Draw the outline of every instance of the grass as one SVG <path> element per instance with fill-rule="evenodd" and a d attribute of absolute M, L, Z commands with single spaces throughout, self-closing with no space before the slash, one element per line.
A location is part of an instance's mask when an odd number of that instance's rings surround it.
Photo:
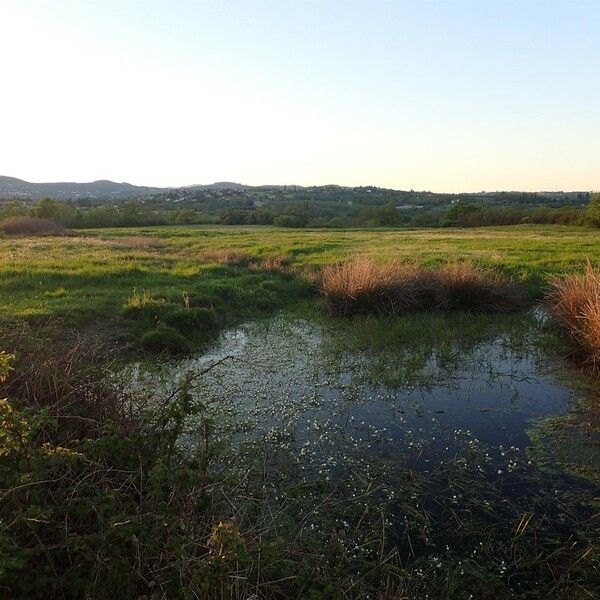
<path fill-rule="evenodd" d="M 0 360 L 14 367 L 0 392 L 10 400 L 0 403 L 0 517 L 0 589 L 12 598 L 196 597 L 219 600 L 227 598 L 349 600 L 367 598 L 439 598 L 450 600 L 545 597 L 558 599 L 594 597 L 598 564 L 596 523 L 587 505 L 596 491 L 575 489 L 530 467 L 519 449 L 507 448 L 500 459 L 506 475 L 498 478 L 491 448 L 465 430 L 449 430 L 441 424 L 431 432 L 449 445 L 425 474 L 397 460 L 385 462 L 379 452 L 365 454 L 363 444 L 374 442 L 384 433 L 352 434 L 345 440 L 334 435 L 335 429 L 321 429 L 329 419 L 314 422 L 322 433 L 308 448 L 285 431 L 273 431 L 267 438 L 250 433 L 239 447 L 231 444 L 231 435 L 219 436 L 223 424 L 211 412 L 207 393 L 192 398 L 192 381 L 188 375 L 151 399 L 108 385 L 106 375 L 116 348 L 64 329 L 59 322 L 54 328 L 27 326 L 12 330 L 9 347 L 18 348 L 17 359 Z M 430 452 L 435 444 L 429 431 L 414 430 L 398 441 L 407 456 Z M 396 332 L 402 339 L 415 340 L 426 321 L 422 313 L 408 317 L 409 329 Z M 481 330 L 496 324 L 490 315 L 475 315 L 478 324 L 464 334 L 464 340 L 481 340 Z M 316 476 L 316 468 L 333 475 L 338 467 L 327 460 L 336 448 L 345 457 L 343 477 Z M 454 323 L 454 315 L 435 314 L 437 337 L 444 339 L 443 322 Z M 358 317 L 364 327 L 392 324 L 392 318 Z M 192 434 L 198 443 L 189 447 L 176 442 Z M 462 314 L 456 330 L 468 327 L 467 314 Z M 518 325 L 516 314 L 495 318 Z M 315 453 L 301 460 L 298 446 Z M 363 341 L 369 344 L 372 336 L 365 329 Z"/>
<path fill-rule="evenodd" d="M 566 333 L 575 351 L 592 370 L 598 370 L 600 366 L 600 274 L 588 261 L 584 275 L 577 274 L 554 280 L 547 299 L 551 311 L 555 319 Z"/>
<path fill-rule="evenodd" d="M 557 226 L 528 226 L 458 230 L 287 230 L 265 227 L 236 227 L 184 226 L 98 230 L 68 237 L 0 238 L 0 318 L 46 319 L 59 316 L 69 324 L 80 327 L 102 319 L 106 327 L 122 328 L 123 307 L 136 290 L 154 297 L 181 298 L 185 292 L 192 298 L 205 298 L 208 308 L 212 305 L 221 324 L 228 324 L 283 307 L 290 307 L 314 295 L 308 275 L 326 266 L 349 260 L 358 255 L 380 260 L 412 261 L 426 267 L 435 267 L 452 262 L 462 261 L 508 276 L 514 281 L 524 283 L 535 297 L 541 297 L 552 277 L 581 271 L 586 259 L 600 262 L 600 248 L 595 231 Z M 249 267 L 214 261 L 215 256 L 229 256 L 233 252 L 254 257 Z"/>
<path fill-rule="evenodd" d="M 525 303 L 524 295 L 518 287 L 500 275 L 486 272 L 464 263 L 446 265 L 436 269 L 429 269 L 395 261 L 379 264 L 371 260 L 362 258 L 350 262 L 324 268 L 320 289 L 327 309 L 331 315 L 345 316 L 368 313 L 379 314 L 398 314 L 421 310 L 440 310 L 444 311 L 461 310 L 476 312 L 513 312 L 523 307 Z"/>

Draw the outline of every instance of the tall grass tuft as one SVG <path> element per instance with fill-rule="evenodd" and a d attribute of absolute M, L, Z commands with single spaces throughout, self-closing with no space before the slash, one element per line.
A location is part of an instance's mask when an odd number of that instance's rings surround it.
<path fill-rule="evenodd" d="M 347 316 L 352 314 L 369 313 L 387 314 L 404 311 L 421 297 L 419 282 L 423 282 L 420 269 L 400 263 L 377 264 L 368 259 L 360 258 L 351 262 L 325 268 L 322 276 L 321 289 L 327 309 L 331 314 Z"/>
<path fill-rule="evenodd" d="M 259 256 L 238 248 L 223 248 L 221 249 L 209 249 L 204 251 L 201 256 L 202 260 L 206 262 L 226 265 L 246 267 L 256 271 L 277 271 L 281 272 L 289 270 L 289 258 L 281 254 L 273 255 Z"/>
<path fill-rule="evenodd" d="M 333 315 L 349 316 L 355 314 L 395 314 L 419 310 L 463 310 L 477 312 L 511 312 L 522 308 L 525 303 L 525 297 L 520 288 L 499 275 L 488 273 L 469 265 L 462 264 L 447 266 L 437 270 L 429 269 L 398 262 L 379 264 L 365 258 L 360 258 L 351 262 L 326 268 L 322 274 L 321 289 L 326 309 Z"/>
<path fill-rule="evenodd" d="M 584 274 L 580 275 L 571 275 L 553 281 L 547 299 L 551 313 L 557 322 L 568 336 L 576 353 L 595 370 L 600 369 L 600 272 L 588 262 Z"/>
<path fill-rule="evenodd" d="M 463 263 L 459 263 L 445 266 L 433 274 L 436 284 L 436 293 L 435 308 L 446 311 L 461 310 L 476 312 L 509 313 L 523 308 L 526 303 L 526 298 L 523 289 L 499 274 L 481 270 L 471 265 Z"/>

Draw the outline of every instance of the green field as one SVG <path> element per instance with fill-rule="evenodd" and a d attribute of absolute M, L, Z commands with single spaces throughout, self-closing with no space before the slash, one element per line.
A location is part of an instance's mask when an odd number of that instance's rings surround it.
<path fill-rule="evenodd" d="M 0 309 L 4 317 L 62 316 L 78 324 L 100 317 L 106 319 L 119 316 L 123 305 L 135 290 L 153 295 L 205 294 L 217 296 L 224 288 L 236 301 L 223 309 L 244 318 L 252 313 L 292 303 L 301 295 L 299 287 L 290 290 L 289 284 L 269 288 L 268 281 L 281 278 L 270 273 L 212 264 L 201 259 L 203 251 L 224 248 L 239 248 L 259 257 L 284 256 L 293 267 L 314 269 L 358 255 L 371 255 L 383 260 L 396 258 L 431 265 L 457 261 L 466 261 L 503 272 L 530 285 L 533 292 L 540 295 L 549 277 L 581 270 L 586 260 L 600 261 L 600 244 L 596 230 L 555 226 L 532 226 L 474 229 L 412 230 L 285 230 L 280 228 L 190 226 L 93 230 L 59 238 L 13 238 L 0 240 Z"/>

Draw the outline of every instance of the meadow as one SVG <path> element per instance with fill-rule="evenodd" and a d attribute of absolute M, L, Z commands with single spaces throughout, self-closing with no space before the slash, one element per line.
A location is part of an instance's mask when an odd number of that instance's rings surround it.
<path fill-rule="evenodd" d="M 206 294 L 218 302 L 218 295 L 239 295 L 234 312 L 241 318 L 278 306 L 292 304 L 304 294 L 300 290 L 274 286 L 270 295 L 268 281 L 281 282 L 280 274 L 267 269 L 250 270 L 235 264 L 217 264 L 203 257 L 204 252 L 225 249 L 237 249 L 259 259 L 270 257 L 284 259 L 291 272 L 309 271 L 357 256 L 367 256 L 382 260 L 397 259 L 432 266 L 463 261 L 495 270 L 529 286 L 532 293 L 539 298 L 550 277 L 583 271 L 587 258 L 596 263 L 600 258 L 597 230 L 557 226 L 516 226 L 500 228 L 424 230 L 289 230 L 259 226 L 252 227 L 175 226 L 90 230 L 63 237 L 0 239 L 0 307 L 3 317 L 44 318 L 60 316 L 75 324 L 118 317 L 124 304 L 136 292 L 156 295 Z"/>
<path fill-rule="evenodd" d="M 553 279 L 586 272 L 586 263 L 600 264 L 598 232 L 580 227 L 525 225 L 474 229 L 382 229 L 298 230 L 256 226 L 170 226 L 73 231 L 61 236 L 0 238 L 0 399 L 0 517 L 0 590 L 10 597 L 284 598 L 473 599 L 600 598 L 598 438 L 598 375 L 574 362 L 568 340 L 544 307 Z M 484 272 L 486 285 L 516 285 L 528 299 L 506 311 L 464 310 L 457 301 L 446 311 L 428 301 L 416 312 L 379 312 L 341 317 L 321 298 L 322 273 L 340 274 L 339 262 L 393 275 Z"/>

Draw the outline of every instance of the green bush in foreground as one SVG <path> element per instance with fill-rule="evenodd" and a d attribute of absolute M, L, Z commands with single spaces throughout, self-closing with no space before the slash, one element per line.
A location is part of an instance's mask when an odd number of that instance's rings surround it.
<path fill-rule="evenodd" d="M 30 407 L 16 408 L 20 401 L 0 400 L 0 517 L 0 596 L 15 598 L 135 598 L 145 594 L 158 598 L 183 597 L 185 589 L 200 591 L 218 588 L 229 560 L 243 560 L 244 541 L 233 523 L 224 523 L 211 517 L 211 498 L 208 489 L 213 483 L 205 468 L 209 445 L 202 445 L 196 454 L 183 454 L 176 444 L 186 418 L 195 412 L 183 387 L 167 408 L 153 412 L 141 411 L 133 420 L 105 419 L 93 435 L 87 430 L 64 446 L 65 420 L 50 415 L 50 407 L 35 410 Z M 89 414 L 94 417 L 94 407 L 88 404 Z"/>

